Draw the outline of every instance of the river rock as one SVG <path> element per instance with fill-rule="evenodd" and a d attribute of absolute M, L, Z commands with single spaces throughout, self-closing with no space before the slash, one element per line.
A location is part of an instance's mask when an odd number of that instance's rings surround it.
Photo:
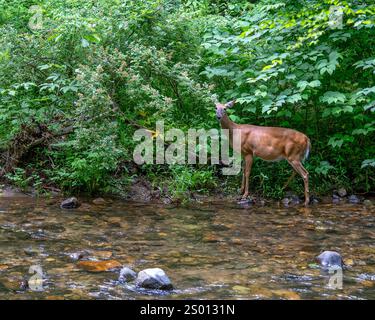
<path fill-rule="evenodd" d="M 0 272 L 8 269 L 10 267 L 8 265 L 4 264 L 0 264 Z"/>
<path fill-rule="evenodd" d="M 292 192 L 288 191 L 287 193 L 286 191 L 285 197 L 281 201 L 285 206 L 292 205 L 300 204 L 300 199 L 297 195 Z"/>
<path fill-rule="evenodd" d="M 70 259 L 74 260 L 72 261 L 76 261 L 80 260 L 85 257 L 89 255 L 87 251 L 81 251 L 77 252 L 74 252 L 70 254 L 69 255 Z"/>
<path fill-rule="evenodd" d="M 92 272 L 98 272 L 109 271 L 109 270 L 121 267 L 121 265 L 118 261 L 114 260 L 106 260 L 104 261 L 79 261 L 77 264 L 78 267 L 87 271 Z"/>
<path fill-rule="evenodd" d="M 98 198 L 97 198 L 92 201 L 94 203 L 92 204 L 99 205 L 103 205 L 107 204 L 107 201 L 104 199 L 100 197 Z"/>
<path fill-rule="evenodd" d="M 72 197 L 62 201 L 62 203 L 60 205 L 61 208 L 64 209 L 72 209 L 77 208 L 81 205 L 80 204 L 77 199 L 78 198 Z"/>
<path fill-rule="evenodd" d="M 246 207 L 250 205 L 254 204 L 254 200 L 250 198 L 243 199 L 241 198 L 242 199 L 238 200 L 237 204 L 241 206 Z"/>
<path fill-rule="evenodd" d="M 345 188 L 341 188 L 337 190 L 337 194 L 341 197 L 345 197 L 347 194 L 347 192 Z"/>
<path fill-rule="evenodd" d="M 332 267 L 341 267 L 341 269 L 343 265 L 343 261 L 342 258 L 340 254 L 334 251 L 324 251 L 318 256 L 316 258 L 320 264 L 324 269 Z"/>
<path fill-rule="evenodd" d="M 172 290 L 173 286 L 170 280 L 163 270 L 159 268 L 149 268 L 151 269 L 146 269 L 139 272 L 138 275 L 136 279 L 136 284 L 141 287 L 149 289 Z"/>
<path fill-rule="evenodd" d="M 301 202 L 300 198 L 296 195 L 292 195 L 294 196 L 290 197 L 292 205 L 293 204 L 300 204 Z"/>
<path fill-rule="evenodd" d="M 12 278 L 0 279 L 0 290 L 9 291 L 14 291 L 25 290 L 25 285 L 23 280 L 22 282 L 22 279 L 13 278 L 11 277 Z"/>
<path fill-rule="evenodd" d="M 372 206 L 373 204 L 371 200 L 367 199 L 363 201 L 363 204 L 366 206 Z"/>
<path fill-rule="evenodd" d="M 332 202 L 334 203 L 338 203 L 343 199 L 336 194 L 333 194 L 332 197 Z"/>
<path fill-rule="evenodd" d="M 355 204 L 360 203 L 360 201 L 359 197 L 358 197 L 355 195 L 350 195 L 348 198 L 349 203 L 351 203 Z"/>
<path fill-rule="evenodd" d="M 314 195 L 311 195 L 310 198 L 310 204 L 316 204 L 322 201 L 320 200 L 322 199 L 320 199 Z"/>
<path fill-rule="evenodd" d="M 119 280 L 121 282 L 128 282 L 133 280 L 136 279 L 137 275 L 136 272 L 131 269 L 127 267 L 123 267 L 120 271 Z"/>

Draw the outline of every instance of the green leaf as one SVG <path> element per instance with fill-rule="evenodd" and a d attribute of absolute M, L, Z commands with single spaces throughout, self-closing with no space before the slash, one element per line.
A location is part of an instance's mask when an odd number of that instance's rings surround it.
<path fill-rule="evenodd" d="M 330 169 L 331 170 L 335 168 L 327 161 L 321 161 L 319 166 L 315 168 L 315 172 L 319 174 L 321 174 L 325 176 L 329 173 Z"/>
<path fill-rule="evenodd" d="M 375 167 L 375 158 L 371 158 L 373 159 L 367 159 L 363 161 L 361 165 L 361 169 L 368 167 Z"/>
<path fill-rule="evenodd" d="M 369 110 L 370 108 L 371 112 L 375 112 L 375 101 L 371 101 L 371 102 L 367 104 L 362 108 L 366 111 Z"/>
<path fill-rule="evenodd" d="M 301 94 L 297 93 L 298 94 L 294 94 L 290 96 L 287 98 L 287 102 L 294 104 L 295 103 L 301 100 L 302 100 L 302 98 Z"/>
<path fill-rule="evenodd" d="M 330 145 L 334 148 L 338 147 L 341 148 L 341 147 L 344 142 L 344 140 L 335 138 L 336 137 L 333 137 L 329 139 L 328 144 L 329 145 Z"/>
<path fill-rule="evenodd" d="M 315 88 L 315 87 L 319 87 L 321 84 L 322 83 L 318 80 L 313 80 L 315 81 L 311 81 L 309 84 L 309 86 Z"/>
<path fill-rule="evenodd" d="M 308 82 L 306 81 L 300 81 L 297 83 L 297 87 L 302 91 L 308 86 Z"/>
<path fill-rule="evenodd" d="M 232 121 L 237 122 L 240 120 L 240 117 L 239 117 L 235 115 L 230 115 L 229 117 Z"/>
<path fill-rule="evenodd" d="M 266 113 L 270 111 L 270 109 L 272 106 L 272 100 L 268 98 L 266 99 L 262 102 L 262 113 Z"/>
<path fill-rule="evenodd" d="M 345 102 L 346 98 L 344 94 L 339 92 L 329 91 L 327 91 L 320 99 L 321 102 L 325 102 L 329 104 L 341 102 L 341 103 Z"/>

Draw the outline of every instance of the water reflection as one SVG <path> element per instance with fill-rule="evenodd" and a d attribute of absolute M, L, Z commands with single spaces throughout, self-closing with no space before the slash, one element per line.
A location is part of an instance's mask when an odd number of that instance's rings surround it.
<path fill-rule="evenodd" d="M 295 207 L 241 207 L 231 203 L 219 203 L 182 207 L 114 201 L 107 207 L 87 204 L 76 210 L 61 210 L 55 201 L 27 198 L 0 198 L 0 299 L 149 299 L 153 298 L 252 299 L 375 299 L 375 218 L 373 209 L 360 205 L 343 204 L 337 205 L 323 204 L 309 208 Z M 132 285 L 117 282 L 119 271 L 91 273 L 78 267 L 78 261 L 87 260 L 115 260 L 138 271 L 145 268 L 158 267 L 165 269 L 176 289 L 169 293 L 138 289 Z M 322 275 L 313 258 L 324 250 L 333 250 L 341 253 L 347 266 L 344 270 L 343 290 L 328 289 L 326 275 Z M 44 273 L 43 292 L 35 292 L 25 287 L 25 281 L 30 280 L 29 267 L 40 264 Z"/>

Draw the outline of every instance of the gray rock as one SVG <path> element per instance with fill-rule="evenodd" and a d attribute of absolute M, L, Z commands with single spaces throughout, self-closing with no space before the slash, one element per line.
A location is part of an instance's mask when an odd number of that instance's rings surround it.
<path fill-rule="evenodd" d="M 320 255 L 316 257 L 317 260 L 324 269 L 326 269 L 332 267 L 341 267 L 343 266 L 343 262 L 342 258 L 340 254 L 334 251 L 325 251 L 320 254 Z"/>
<path fill-rule="evenodd" d="M 72 209 L 77 208 L 81 205 L 80 204 L 77 199 L 78 198 L 72 197 L 62 201 L 62 203 L 60 205 L 61 208 L 64 209 Z"/>
<path fill-rule="evenodd" d="M 345 188 L 340 188 L 339 190 L 338 188 L 337 194 L 341 197 L 345 197 L 347 194 L 347 192 Z"/>
<path fill-rule="evenodd" d="M 299 197 L 296 195 L 294 195 L 290 197 L 290 202 L 293 204 L 299 204 L 301 202 Z"/>
<path fill-rule="evenodd" d="M 287 191 L 285 194 L 285 199 L 284 197 L 281 201 L 285 206 L 292 205 L 300 204 L 301 202 L 300 198 L 294 193 L 290 191 Z"/>
<path fill-rule="evenodd" d="M 333 194 L 332 198 L 332 202 L 335 203 L 339 203 L 342 199 L 342 198 L 335 194 Z"/>
<path fill-rule="evenodd" d="M 172 290 L 173 286 L 170 280 L 163 270 L 159 268 L 149 268 L 151 269 L 146 269 L 139 272 L 137 277 L 136 280 L 136 284 L 141 287 L 149 289 L 151 289 Z"/>
<path fill-rule="evenodd" d="M 360 199 L 355 195 L 350 195 L 348 198 L 349 203 L 351 203 L 355 204 L 360 203 Z"/>
<path fill-rule="evenodd" d="M 252 199 L 248 198 L 246 199 L 241 199 L 236 203 L 239 205 L 243 206 L 247 206 L 252 204 L 255 202 Z"/>
<path fill-rule="evenodd" d="M 321 202 L 321 199 L 320 199 L 314 195 L 311 195 L 310 198 L 310 204 L 315 204 Z"/>
<path fill-rule="evenodd" d="M 371 200 L 367 199 L 363 201 L 363 204 L 366 206 L 372 206 L 373 204 Z"/>
<path fill-rule="evenodd" d="M 131 269 L 127 267 L 123 267 L 120 271 L 119 281 L 122 282 L 129 282 L 135 279 L 136 279 L 137 275 L 136 272 Z"/>

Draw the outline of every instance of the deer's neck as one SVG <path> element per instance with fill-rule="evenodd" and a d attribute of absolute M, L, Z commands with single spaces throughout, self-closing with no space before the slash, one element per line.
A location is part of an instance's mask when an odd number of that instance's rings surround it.
<path fill-rule="evenodd" d="M 237 124 L 230 120 L 227 114 L 224 114 L 220 121 L 221 125 L 222 128 L 225 129 L 233 130 L 234 129 L 237 127 Z"/>

